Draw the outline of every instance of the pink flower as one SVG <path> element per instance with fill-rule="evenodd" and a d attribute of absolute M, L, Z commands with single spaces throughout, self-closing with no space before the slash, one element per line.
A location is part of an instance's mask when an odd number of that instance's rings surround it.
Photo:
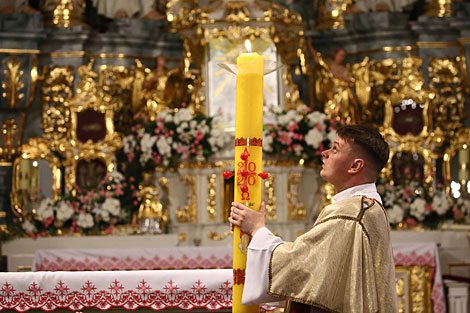
<path fill-rule="evenodd" d="M 426 204 L 424 209 L 426 210 L 424 211 L 433 211 L 433 207 L 429 204 Z"/>
<path fill-rule="evenodd" d="M 99 192 L 100 196 L 104 196 L 105 195 L 105 191 L 103 190 L 102 190 Z"/>
<path fill-rule="evenodd" d="M 283 149 L 282 151 L 281 149 L 281 154 L 285 155 L 286 153 L 287 152 Z"/>
<path fill-rule="evenodd" d="M 324 125 L 320 122 L 318 122 L 315 127 L 318 131 L 323 132 L 324 130 Z"/>
<path fill-rule="evenodd" d="M 463 213 L 459 210 L 458 209 L 455 205 L 452 209 L 453 213 L 454 213 L 454 217 L 456 220 L 460 220 L 464 218 L 464 217 Z"/>
<path fill-rule="evenodd" d="M 137 200 L 134 200 L 133 203 L 135 206 L 139 206 L 137 205 L 139 204 Z"/>
<path fill-rule="evenodd" d="M 417 225 L 417 223 L 415 219 L 408 217 L 406 220 L 406 222 L 408 226 L 412 226 L 412 227 Z"/>
<path fill-rule="evenodd" d="M 134 158 L 134 154 L 131 152 L 130 151 L 127 155 L 129 163 L 130 162 L 132 162 Z"/>

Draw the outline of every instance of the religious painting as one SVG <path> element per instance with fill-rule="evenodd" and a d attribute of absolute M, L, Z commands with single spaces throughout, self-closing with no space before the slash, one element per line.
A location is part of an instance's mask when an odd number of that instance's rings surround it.
<path fill-rule="evenodd" d="M 209 116 L 220 115 L 226 129 L 234 130 L 235 126 L 236 83 L 236 76 L 228 71 L 220 67 L 219 64 L 236 64 L 236 58 L 244 52 L 244 46 L 242 42 L 234 42 L 224 37 L 209 40 L 207 54 L 207 65 L 205 73 L 206 89 L 206 111 Z M 264 76 L 264 112 L 267 113 L 270 107 L 284 106 L 281 102 L 279 94 L 280 90 L 280 70 Z M 273 42 L 266 39 L 256 38 L 251 41 L 253 51 L 257 52 L 267 60 L 275 62 L 279 62 L 277 51 Z M 268 114 L 265 114 L 265 123 L 269 119 Z"/>
<path fill-rule="evenodd" d="M 107 169 L 106 162 L 99 158 L 88 160 L 78 160 L 76 167 L 76 183 L 82 192 L 93 190 L 101 185 L 102 180 L 104 180 L 107 173 Z"/>
<path fill-rule="evenodd" d="M 424 183 L 424 164 L 425 162 L 423 157 L 421 154 L 414 152 L 397 152 L 393 157 L 391 161 L 392 167 L 392 174 L 393 180 L 395 184 L 404 186 L 411 181 L 415 181 L 420 183 Z"/>
<path fill-rule="evenodd" d="M 416 136 L 420 134 L 425 124 L 423 116 L 424 104 L 418 104 L 412 99 L 407 99 L 402 101 L 401 105 L 394 105 L 393 108 L 392 126 L 396 133 L 400 135 L 412 134 L 412 135 Z"/>
<path fill-rule="evenodd" d="M 92 109 L 88 109 L 77 113 L 77 123 L 76 134 L 77 138 L 80 142 L 84 143 L 90 140 L 94 143 L 99 142 L 105 139 L 107 131 L 106 126 L 105 113 L 100 112 Z"/>

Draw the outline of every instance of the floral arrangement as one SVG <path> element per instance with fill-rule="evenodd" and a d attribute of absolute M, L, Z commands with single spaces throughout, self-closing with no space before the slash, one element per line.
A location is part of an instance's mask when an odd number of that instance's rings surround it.
<path fill-rule="evenodd" d="M 461 198 L 457 199 L 450 198 L 447 194 L 442 184 L 437 184 L 433 186 L 422 184 L 416 181 L 411 181 L 403 185 L 393 185 L 389 182 L 385 183 L 380 180 L 377 184 L 377 189 L 383 200 L 384 207 L 387 211 L 390 223 L 394 228 L 405 229 L 417 227 L 422 227 L 431 229 L 435 229 L 443 223 L 466 223 L 470 222 L 470 200 L 466 200 Z"/>
<path fill-rule="evenodd" d="M 34 238 L 55 235 L 62 235 L 68 233 L 80 233 L 89 234 L 110 233 L 116 225 L 129 223 L 131 215 L 129 211 L 122 209 L 120 198 L 124 195 L 123 188 L 124 176 L 118 172 L 114 172 L 107 175 L 97 190 L 82 192 L 78 186 L 75 186 L 76 195 L 70 193 L 58 200 L 54 201 L 53 199 L 45 197 L 39 197 L 35 203 L 36 205 L 33 210 L 23 213 L 21 227 L 28 235 Z"/>
<path fill-rule="evenodd" d="M 189 109 L 182 108 L 175 112 L 171 110 L 162 111 L 153 122 L 144 119 L 138 115 L 133 118 L 138 122 L 136 126 L 132 127 L 132 133 L 124 138 L 124 152 L 129 163 L 138 162 L 143 170 L 153 170 L 157 167 L 174 167 L 181 162 L 191 160 L 200 162 L 204 161 L 209 157 L 226 146 L 231 138 L 222 128 L 217 126 L 219 121 L 214 117 L 208 117 L 203 114 L 194 115 Z"/>
<path fill-rule="evenodd" d="M 335 131 L 343 124 L 334 119 L 330 119 L 323 113 L 317 111 L 313 111 L 308 107 L 303 105 L 291 110 L 284 110 L 276 108 L 271 110 L 274 122 L 265 124 L 263 134 L 263 151 L 268 155 L 276 156 L 281 155 L 287 159 L 296 161 L 303 159 L 307 162 L 321 162 L 321 155 L 322 151 L 328 148 L 337 136 Z"/>

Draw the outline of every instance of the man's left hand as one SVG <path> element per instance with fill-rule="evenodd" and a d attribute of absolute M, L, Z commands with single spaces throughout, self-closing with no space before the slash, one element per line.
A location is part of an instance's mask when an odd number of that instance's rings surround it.
<path fill-rule="evenodd" d="M 229 221 L 232 225 L 239 226 L 242 231 L 247 234 L 253 236 L 256 231 L 260 228 L 265 226 L 265 205 L 262 201 L 259 212 L 255 211 L 240 203 L 236 202 L 232 202 L 231 213 L 229 217 Z"/>

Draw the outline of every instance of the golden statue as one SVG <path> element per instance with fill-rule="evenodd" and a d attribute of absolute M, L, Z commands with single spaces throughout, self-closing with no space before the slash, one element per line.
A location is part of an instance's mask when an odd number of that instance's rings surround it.
<path fill-rule="evenodd" d="M 144 69 L 139 61 L 137 64 L 133 100 L 135 109 L 144 106 L 144 110 L 150 118 L 151 121 L 154 121 L 157 115 L 163 110 L 184 107 L 189 105 L 191 101 L 191 92 L 188 86 L 191 86 L 190 79 L 186 77 L 183 64 L 171 69 L 167 69 L 166 64 L 165 56 L 158 56 L 156 59 L 156 67 L 152 70 Z"/>
<path fill-rule="evenodd" d="M 328 117 L 354 123 L 358 121 L 357 100 L 353 91 L 355 81 L 350 72 L 349 66 L 344 61 L 347 54 L 345 49 L 341 48 L 336 49 L 331 60 L 327 60 L 319 53 L 315 51 L 311 44 L 311 40 L 308 40 L 308 47 L 316 63 L 313 72 L 313 83 L 314 81 L 313 92 L 314 108 L 325 112 Z"/>
<path fill-rule="evenodd" d="M 164 232 L 165 229 L 168 222 L 168 218 L 167 214 L 164 214 L 164 209 L 162 204 L 159 199 L 160 197 L 160 193 L 158 189 L 151 181 L 153 173 L 147 173 L 143 173 L 143 183 L 139 186 L 140 194 L 139 199 L 141 202 L 137 216 L 140 224 L 138 231 L 138 233 L 149 233 L 156 234 Z"/>

